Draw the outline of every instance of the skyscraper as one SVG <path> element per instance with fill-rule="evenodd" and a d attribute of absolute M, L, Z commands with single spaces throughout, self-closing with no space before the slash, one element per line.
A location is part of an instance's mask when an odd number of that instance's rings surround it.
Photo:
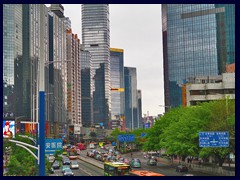
<path fill-rule="evenodd" d="M 67 104 L 68 114 L 69 124 L 74 125 L 78 125 L 82 126 L 82 121 L 81 114 L 82 116 L 81 109 L 81 73 L 80 52 L 80 40 L 77 35 L 78 34 L 73 34 L 71 29 L 67 29 L 67 59 L 71 62 L 67 62 L 67 98 L 68 102 Z"/>
<path fill-rule="evenodd" d="M 110 48 L 110 75 L 111 79 L 110 83 L 111 87 L 111 117 L 112 115 L 111 119 L 114 120 L 120 120 L 124 114 L 125 109 L 124 108 L 125 101 L 124 92 L 124 72 L 123 49 Z"/>
<path fill-rule="evenodd" d="M 50 123 L 50 133 L 54 133 L 54 135 L 59 135 L 59 133 L 63 133 L 65 124 L 66 124 L 68 119 L 67 114 L 67 61 L 66 63 L 67 57 L 67 46 L 66 42 L 67 38 L 66 33 L 66 26 L 65 19 L 63 15 L 64 10 L 61 4 L 57 4 L 55 5 L 51 5 L 50 10 L 54 8 L 54 12 L 49 11 L 49 59 L 52 63 L 48 65 L 49 69 L 49 87 L 48 92 L 53 95 L 49 95 L 50 101 L 50 111 L 51 111 L 49 119 Z"/>
<path fill-rule="evenodd" d="M 26 109 L 26 104 L 23 104 L 23 95 L 21 90 L 24 85 L 22 81 L 23 58 L 22 57 L 23 53 L 22 40 L 22 4 L 4 4 L 3 7 L 3 116 L 6 118 L 14 118 L 18 116 L 22 116 L 25 115 Z M 18 108 L 20 102 L 22 102 L 22 105 Z M 30 117 L 30 111 L 29 114 Z"/>
<path fill-rule="evenodd" d="M 125 118 L 126 128 L 128 128 L 130 130 L 137 129 L 138 127 L 138 107 L 137 88 L 137 79 L 136 68 L 128 67 L 124 67 L 124 74 L 125 92 Z"/>
<path fill-rule="evenodd" d="M 91 56 L 90 52 L 86 51 L 82 48 L 81 49 L 80 59 L 81 63 L 81 92 L 82 102 L 81 100 L 82 106 L 82 125 L 85 127 L 91 127 L 89 126 L 93 124 L 93 97 L 91 89 L 92 85 L 91 72 Z"/>
<path fill-rule="evenodd" d="M 139 121 L 138 119 L 139 125 L 138 127 L 140 128 L 144 128 L 144 125 L 142 117 L 142 91 L 141 90 L 137 90 L 138 104 L 138 115 Z"/>
<path fill-rule="evenodd" d="M 92 77 L 93 107 L 93 119 L 94 123 L 103 123 L 104 127 L 107 128 L 110 117 L 111 108 L 110 79 L 110 53 L 109 48 L 110 44 L 109 21 L 109 4 L 82 4 L 82 37 L 83 45 L 85 50 L 91 52 L 91 57 Z"/>
<path fill-rule="evenodd" d="M 166 108 L 182 105 L 182 84 L 188 81 L 189 77 L 215 75 L 220 74 L 226 71 L 226 63 L 235 63 L 235 47 L 234 43 L 235 35 L 235 12 L 234 5 L 230 5 L 200 4 L 162 4 L 162 16 L 163 46 L 164 68 L 164 76 L 165 104 Z"/>

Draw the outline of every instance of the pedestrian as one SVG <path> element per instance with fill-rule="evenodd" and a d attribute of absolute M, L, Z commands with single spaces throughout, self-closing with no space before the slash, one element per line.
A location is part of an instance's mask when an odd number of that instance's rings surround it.
<path fill-rule="evenodd" d="M 189 157 L 187 159 L 189 165 L 190 161 L 190 158 Z"/>
<path fill-rule="evenodd" d="M 133 154 L 131 151 L 131 157 L 132 159 Z"/>

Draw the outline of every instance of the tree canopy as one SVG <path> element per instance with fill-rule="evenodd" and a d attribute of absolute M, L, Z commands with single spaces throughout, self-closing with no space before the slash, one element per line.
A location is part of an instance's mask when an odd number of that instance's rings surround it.
<path fill-rule="evenodd" d="M 233 139 L 235 139 L 235 100 L 224 99 L 222 100 L 213 101 L 199 104 L 196 106 L 190 106 L 184 108 L 180 107 L 172 109 L 159 119 L 156 122 L 153 127 L 149 129 L 146 139 L 146 142 L 143 147 L 144 150 L 155 150 L 166 149 L 166 154 L 173 154 L 178 155 L 183 157 L 190 156 L 195 156 L 206 157 L 213 156 L 217 157 L 220 166 L 227 155 L 231 152 L 235 153 L 235 143 Z M 199 148 L 199 133 L 204 131 L 228 131 L 230 135 L 230 146 L 227 148 Z"/>

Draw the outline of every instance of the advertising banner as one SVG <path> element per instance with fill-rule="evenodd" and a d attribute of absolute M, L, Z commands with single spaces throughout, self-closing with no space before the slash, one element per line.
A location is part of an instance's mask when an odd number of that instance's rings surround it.
<path fill-rule="evenodd" d="M 80 125 L 74 125 L 74 134 L 80 134 Z"/>
<path fill-rule="evenodd" d="M 15 121 L 11 120 L 3 120 L 3 138 L 15 138 Z"/>

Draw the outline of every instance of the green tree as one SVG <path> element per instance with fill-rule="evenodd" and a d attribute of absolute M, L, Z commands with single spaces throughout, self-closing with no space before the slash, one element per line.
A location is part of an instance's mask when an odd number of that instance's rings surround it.
<path fill-rule="evenodd" d="M 10 153 L 10 158 L 8 162 L 7 169 L 8 167 L 8 175 L 30 176 L 38 175 L 37 174 L 38 165 L 36 163 L 36 159 L 26 150 L 21 147 L 17 146 L 16 145 L 15 143 L 5 140 L 4 139 L 3 147 L 5 151 L 6 147 L 11 147 L 12 151 L 11 155 Z M 25 138 L 19 137 L 17 134 L 15 140 L 16 140 L 27 143 L 32 145 L 36 145 L 30 140 Z M 31 148 L 29 148 L 32 152 L 36 154 L 36 150 Z"/>
<path fill-rule="evenodd" d="M 235 139 L 235 100 L 223 99 L 225 100 L 210 101 L 212 102 L 198 104 L 197 106 L 192 107 L 180 108 L 175 108 L 168 112 L 158 120 L 152 128 L 150 128 L 147 134 L 147 141 L 143 147 L 146 150 L 160 150 L 161 148 L 165 148 L 167 154 L 174 154 L 182 156 L 183 161 L 186 156 L 196 156 L 205 157 L 214 156 L 221 167 L 223 162 L 227 155 L 231 152 L 235 152 L 235 143 L 233 139 Z M 232 140 L 230 140 L 230 148 L 199 148 L 199 131 L 229 131 L 230 136 Z"/>

